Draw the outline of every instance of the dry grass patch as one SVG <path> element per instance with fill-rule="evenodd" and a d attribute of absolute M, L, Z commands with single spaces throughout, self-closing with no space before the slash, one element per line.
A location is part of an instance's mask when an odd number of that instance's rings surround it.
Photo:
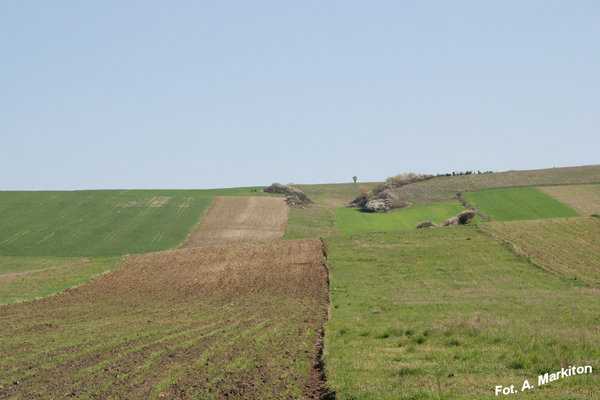
<path fill-rule="evenodd" d="M 436 177 L 430 180 L 404 186 L 393 190 L 400 200 L 410 202 L 414 205 L 420 205 L 450 201 L 455 199 L 457 192 L 519 186 L 533 186 L 544 185 L 594 183 L 600 182 L 600 165 L 589 166 L 520 171 L 511 171 L 487 174 L 479 174 L 455 176 L 448 177 L 444 176 Z"/>
<path fill-rule="evenodd" d="M 538 188 L 557 200 L 566 204 L 581 214 L 586 215 L 600 214 L 600 185 L 596 184 L 591 184 L 587 185 L 548 186 Z"/>
<path fill-rule="evenodd" d="M 600 241 L 600 219 L 591 217 L 583 218 L 568 218 L 528 221 L 494 222 L 482 224 L 479 227 L 505 242 L 512 244 L 517 252 L 530 258 L 532 262 L 569 279 L 577 280 L 587 284 L 596 286 L 600 285 L 600 253 L 597 248 Z"/>

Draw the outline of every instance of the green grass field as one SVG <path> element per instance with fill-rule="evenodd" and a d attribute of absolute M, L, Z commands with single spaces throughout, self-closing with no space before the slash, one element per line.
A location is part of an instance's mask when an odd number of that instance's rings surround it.
<path fill-rule="evenodd" d="M 600 365 L 600 332 L 598 328 L 600 309 L 597 290 L 584 287 L 553 274 L 528 262 L 474 226 L 334 236 L 329 240 L 329 258 L 332 307 L 325 335 L 325 364 L 328 383 L 340 399 L 469 399 L 494 398 L 494 387 L 515 385 L 520 391 L 524 378 L 537 387 L 515 398 L 548 399 L 586 399 L 594 397 L 600 384 L 600 376 L 596 373 L 571 377 L 538 388 L 537 376 L 545 372 L 553 372 L 572 365 Z"/>
<path fill-rule="evenodd" d="M 322 237 L 327 237 L 333 233 L 335 229 L 334 223 L 335 217 L 334 211 L 330 208 L 323 205 L 312 205 L 305 208 L 290 208 L 286 230 L 283 239 L 292 239 Z"/>
<path fill-rule="evenodd" d="M 520 187 L 518 188 L 497 189 L 472 192 L 466 192 L 462 194 L 470 204 L 487 215 L 493 220 L 499 221 L 522 220 L 528 220 L 550 218 L 572 217 L 579 216 L 577 212 L 573 210 L 566 205 L 556 200 L 542 192 L 537 188 L 533 187 Z"/>
<path fill-rule="evenodd" d="M 59 192 L 0 192 L 0 219 L 2 226 L 0 233 L 0 255 L 15 256 L 63 256 L 106 257 L 163 250 L 175 247 L 183 242 L 209 206 L 215 195 L 251 195 L 250 188 L 215 190 L 171 190 L 91 191 Z"/>
<path fill-rule="evenodd" d="M 460 212 L 466 210 L 463 206 L 457 202 L 449 202 L 433 205 L 416 207 L 412 207 L 383 214 L 377 213 L 368 213 L 362 212 L 356 209 L 346 208 L 339 208 L 335 209 L 337 230 L 342 234 L 350 234 L 364 232 L 387 232 L 402 229 L 414 228 L 420 222 L 428 220 L 439 224 L 451 217 L 457 216 Z"/>
<path fill-rule="evenodd" d="M 117 268 L 120 264 L 121 259 L 117 257 L 92 259 L 65 257 L 28 257 L 0 256 L 0 304 L 11 303 L 39 298 L 63 291 L 86 282 L 97 276 Z"/>
<path fill-rule="evenodd" d="M 335 223 L 335 215 L 334 208 L 345 206 L 360 193 L 359 190 L 361 186 L 369 190 L 376 186 L 378 183 L 369 182 L 365 183 L 328 184 L 312 185 L 297 185 L 297 187 L 304 191 L 314 203 L 306 208 L 291 208 L 284 238 L 289 239 L 317 237 L 326 237 L 336 232 Z"/>

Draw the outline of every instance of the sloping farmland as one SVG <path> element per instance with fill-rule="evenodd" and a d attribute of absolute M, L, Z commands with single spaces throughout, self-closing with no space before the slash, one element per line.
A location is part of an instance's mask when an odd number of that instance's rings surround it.
<path fill-rule="evenodd" d="M 490 233 L 500 240 L 511 244 L 517 253 L 529 257 L 532 262 L 569 279 L 589 285 L 600 286 L 600 255 L 598 251 L 600 244 L 600 219 L 592 217 L 584 217 L 580 218 L 563 218 L 525 221 L 495 222 L 480 224 L 481 229 Z"/>
<path fill-rule="evenodd" d="M 582 215 L 587 215 L 600 214 L 600 184 L 587 184 L 583 185 L 572 185 L 548 186 L 540 187 L 539 189 L 557 200 L 562 202 L 578 212 Z"/>
<path fill-rule="evenodd" d="M 204 216 L 198 225 L 188 237 L 182 248 L 206 246 L 217 244 L 256 242 L 280 239 L 285 232 L 289 208 L 282 197 L 251 197 L 217 196 L 213 204 Z"/>
<path fill-rule="evenodd" d="M 321 240 L 307 239 L 182 249 L 132 256 L 115 272 L 102 276 L 83 286 L 43 299 L 0 307 L 0 399 L 29 398 L 126 398 L 130 399 L 171 398 L 221 399 L 227 397 L 257 399 L 304 397 L 314 382 L 315 342 L 326 314 L 327 300 L 327 273 L 321 262 L 323 255 Z"/>

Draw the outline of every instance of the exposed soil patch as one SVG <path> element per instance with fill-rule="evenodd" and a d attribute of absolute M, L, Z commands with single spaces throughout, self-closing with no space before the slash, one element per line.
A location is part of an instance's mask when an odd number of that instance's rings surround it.
<path fill-rule="evenodd" d="M 167 204 L 171 199 L 171 197 L 163 196 L 157 196 L 149 200 L 148 205 L 150 207 L 161 207 Z"/>
<path fill-rule="evenodd" d="M 269 240 L 280 239 L 285 232 L 289 209 L 283 198 L 269 197 L 235 196 L 217 196 L 213 204 L 206 214 L 181 247 L 185 248 L 207 246 L 219 244 L 257 242 Z"/>
<path fill-rule="evenodd" d="M 305 391 L 306 398 L 320 400 L 335 400 L 336 396 L 326 385 L 327 381 L 324 369 L 323 357 L 324 349 L 324 325 L 329 320 L 331 301 L 329 293 L 330 282 L 329 277 L 329 267 L 324 263 L 327 274 L 327 311 L 324 313 L 322 323 L 315 341 L 313 350 L 310 354 L 310 360 L 312 367 L 307 380 Z M 327 259 L 327 248 L 322 239 L 323 249 L 323 254 Z"/>
<path fill-rule="evenodd" d="M 313 347 L 326 315 L 328 290 L 327 273 L 322 264 L 323 246 L 319 239 L 306 239 L 183 249 L 130 256 L 119 270 L 79 287 L 49 298 L 0 307 L 0 399 L 17 398 L 62 398 L 66 397 L 147 399 L 152 398 L 185 398 L 220 399 L 229 397 L 249 399 L 268 398 L 296 398 L 306 395 L 306 382 L 310 381 L 307 365 L 319 349 Z"/>

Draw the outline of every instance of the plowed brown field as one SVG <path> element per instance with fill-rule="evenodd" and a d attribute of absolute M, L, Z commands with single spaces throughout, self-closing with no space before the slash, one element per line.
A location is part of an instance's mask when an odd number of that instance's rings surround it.
<path fill-rule="evenodd" d="M 217 196 L 213 204 L 181 248 L 197 247 L 218 244 L 256 242 L 268 240 L 280 239 L 285 232 L 289 209 L 283 198 L 275 197 L 229 196 Z"/>
<path fill-rule="evenodd" d="M 125 398 L 129 399 L 172 398 L 220 399 L 228 397 L 254 399 L 305 397 L 314 378 L 311 372 L 318 332 L 326 314 L 327 289 L 327 273 L 321 262 L 323 255 L 321 241 L 309 239 L 183 249 L 132 256 L 115 272 L 101 277 L 86 285 L 40 300 L 0 307 L 0 398 Z"/>

